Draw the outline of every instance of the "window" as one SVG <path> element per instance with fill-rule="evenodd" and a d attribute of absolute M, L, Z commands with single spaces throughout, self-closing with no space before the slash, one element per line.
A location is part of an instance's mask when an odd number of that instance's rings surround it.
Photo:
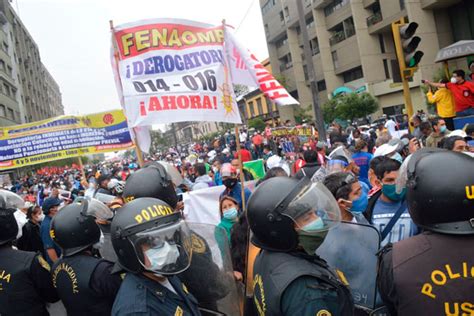
<path fill-rule="evenodd" d="M 283 11 L 281 11 L 279 12 L 280 20 L 283 26 L 285 23 L 285 21 Z"/>
<path fill-rule="evenodd" d="M 306 20 L 306 27 L 307 29 L 311 29 L 315 27 L 314 19 L 312 15 L 311 17 Z"/>
<path fill-rule="evenodd" d="M 381 53 L 386 53 L 384 42 L 383 34 L 379 34 L 378 36 L 380 48 L 381 49 Z"/>
<path fill-rule="evenodd" d="M 389 70 L 388 61 L 387 59 L 383 59 L 384 70 L 385 74 L 385 78 L 388 79 L 390 78 L 390 74 Z"/>
<path fill-rule="evenodd" d="M 262 9 L 262 14 L 265 14 L 272 9 L 273 6 L 275 6 L 275 1 L 277 0 L 271 0 L 267 1 L 263 6 Z"/>
<path fill-rule="evenodd" d="M 345 72 L 343 74 L 344 81 L 345 83 L 353 81 L 358 79 L 363 78 L 363 74 L 362 67 L 360 66 Z"/>
<path fill-rule="evenodd" d="M 276 42 L 275 45 L 277 49 L 283 46 L 287 45 L 288 41 L 287 37 L 286 36 Z"/>
<path fill-rule="evenodd" d="M 4 89 L 4 93 L 8 96 L 11 96 L 11 92 L 10 87 L 8 84 L 4 83 L 3 85 Z"/>
<path fill-rule="evenodd" d="M 252 119 L 255 115 L 254 106 L 253 101 L 249 101 L 248 104 L 250 112 L 250 116 Z"/>
<path fill-rule="evenodd" d="M 346 37 L 347 38 L 351 37 L 351 36 L 355 35 L 355 29 L 354 22 L 352 17 L 346 19 L 343 23 L 345 31 Z"/>
<path fill-rule="evenodd" d="M 4 61 L 0 59 L 0 70 L 3 70 L 4 72 L 5 68 L 5 62 Z"/>
<path fill-rule="evenodd" d="M 11 66 L 7 66 L 7 75 L 8 73 L 11 77 L 12 75 L 12 67 Z"/>
<path fill-rule="evenodd" d="M 344 6 L 349 3 L 349 0 L 333 0 L 329 5 L 324 8 L 325 16 L 329 16 L 330 15 Z"/>
<path fill-rule="evenodd" d="M 9 47 L 7 43 L 5 42 L 3 42 L 2 49 L 6 52 L 8 53 L 8 49 Z"/>
<path fill-rule="evenodd" d="M 9 119 L 13 120 L 15 119 L 14 112 L 11 108 L 8 108 L 7 117 Z"/>
<path fill-rule="evenodd" d="M 325 80 L 322 80 L 317 82 L 317 87 L 319 92 L 324 91 L 327 89 Z"/>
<path fill-rule="evenodd" d="M 405 8 L 405 0 L 399 0 L 400 8 L 402 10 L 406 9 Z"/>
<path fill-rule="evenodd" d="M 261 115 L 265 114 L 263 112 L 262 100 L 260 96 L 256 101 L 258 110 L 258 114 Z"/>
<path fill-rule="evenodd" d="M 5 106 L 0 104 L 0 115 L 1 117 L 5 117 L 6 115 Z"/>
<path fill-rule="evenodd" d="M 318 54 L 320 52 L 318 40 L 319 39 L 315 38 L 311 40 L 310 41 L 310 45 L 312 53 L 313 56 Z"/>
<path fill-rule="evenodd" d="M 338 58 L 337 51 L 334 51 L 331 53 L 333 62 L 335 68 L 338 68 Z"/>
<path fill-rule="evenodd" d="M 288 21 L 290 17 L 290 15 L 288 7 L 285 7 L 284 10 L 284 15 L 286 20 Z"/>

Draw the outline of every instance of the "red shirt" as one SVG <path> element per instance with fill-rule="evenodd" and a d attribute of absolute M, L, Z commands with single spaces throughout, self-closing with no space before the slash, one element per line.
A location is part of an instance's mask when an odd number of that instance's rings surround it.
<path fill-rule="evenodd" d="M 240 149 L 241 156 L 242 162 L 244 162 L 251 161 L 252 159 L 251 152 L 245 149 Z M 234 156 L 235 159 L 238 159 L 239 156 L 237 151 Z"/>
<path fill-rule="evenodd" d="M 254 145 L 261 145 L 263 142 L 263 137 L 261 135 L 257 134 L 258 135 L 253 136 L 252 140 Z"/>
<path fill-rule="evenodd" d="M 465 81 L 461 84 L 446 83 L 446 87 L 452 92 L 455 102 L 455 108 L 456 112 L 461 112 L 470 108 L 474 108 L 474 82 Z"/>

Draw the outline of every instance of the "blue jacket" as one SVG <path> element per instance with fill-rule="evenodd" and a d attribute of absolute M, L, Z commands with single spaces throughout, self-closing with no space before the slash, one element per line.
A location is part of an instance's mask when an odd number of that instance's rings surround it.
<path fill-rule="evenodd" d="M 168 277 L 168 279 L 176 293 L 176 294 L 161 284 L 146 277 L 140 274 L 134 274 L 128 273 L 123 281 L 112 308 L 112 315 L 168 315 L 197 316 L 201 315 L 199 310 L 197 301 L 192 294 L 190 294 L 184 284 L 175 276 Z"/>
<path fill-rule="evenodd" d="M 220 196 L 221 199 L 224 196 L 230 196 L 236 200 L 239 204 L 240 208 L 240 210 L 243 210 L 242 203 L 242 198 L 241 193 L 242 191 L 240 182 L 236 182 L 238 183 L 231 189 L 226 188 L 224 191 Z M 245 202 L 248 203 L 249 197 L 250 199 L 251 192 L 248 188 L 245 188 Z"/>

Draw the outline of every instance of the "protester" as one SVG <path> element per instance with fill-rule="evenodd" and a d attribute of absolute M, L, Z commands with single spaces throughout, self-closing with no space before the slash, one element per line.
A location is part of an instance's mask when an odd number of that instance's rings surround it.
<path fill-rule="evenodd" d="M 316 151 L 309 149 L 303 152 L 303 156 L 305 163 L 303 167 L 295 174 L 295 178 L 300 179 L 304 177 L 306 177 L 310 180 L 312 178 L 314 174 L 320 167 L 321 166 L 318 161 L 318 155 Z"/>
<path fill-rule="evenodd" d="M 414 114 L 416 115 L 413 115 L 410 121 L 410 125 L 414 128 L 413 132 L 413 136 L 415 136 L 418 140 L 422 135 L 420 128 L 420 124 L 423 122 L 418 114 Z"/>
<path fill-rule="evenodd" d="M 390 242 L 396 242 L 405 239 L 418 233 L 418 228 L 414 225 L 409 216 L 405 198 L 406 188 L 397 193 L 396 186 L 396 182 L 399 175 L 399 171 L 401 164 L 396 160 L 389 158 L 383 160 L 376 165 L 375 172 L 378 184 L 381 188 L 381 193 L 371 197 L 372 202 L 369 199 L 369 205 L 364 214 L 369 222 L 373 224 L 378 229 L 381 234 L 382 246 Z"/>
<path fill-rule="evenodd" d="M 419 125 L 421 136 L 417 137 L 417 138 L 422 144 L 425 148 L 427 146 L 426 143 L 426 139 L 430 136 L 433 131 L 433 128 L 430 122 L 424 121 Z"/>
<path fill-rule="evenodd" d="M 224 196 L 229 196 L 233 198 L 237 201 L 239 205 L 239 209 L 243 210 L 242 199 L 242 187 L 237 177 L 237 170 L 230 164 L 223 164 L 221 169 L 221 173 L 223 181 L 224 186 L 227 188 L 221 193 L 220 198 Z M 245 188 L 244 191 L 244 195 L 246 203 L 247 203 L 251 193 L 249 189 Z"/>
<path fill-rule="evenodd" d="M 249 171 L 242 167 L 242 166 L 240 163 L 239 159 L 233 159 L 231 162 L 232 167 L 234 167 L 237 173 L 237 176 L 240 180 L 240 173 L 243 172 L 245 181 L 249 181 L 254 180 L 254 178 L 252 174 Z"/>
<path fill-rule="evenodd" d="M 239 155 L 241 160 L 243 162 L 251 161 L 252 160 L 252 156 L 250 152 L 245 148 L 244 144 L 241 144 L 241 146 L 240 150 L 235 153 L 234 156 L 235 159 L 239 159 Z"/>
<path fill-rule="evenodd" d="M 323 183 L 333 195 L 337 202 L 341 213 L 341 220 L 348 222 L 361 223 L 366 224 L 368 223 L 362 214 L 365 211 L 368 204 L 368 196 L 366 190 L 364 190 L 356 177 L 351 173 L 338 172 L 327 176 Z"/>
<path fill-rule="evenodd" d="M 474 115 L 474 83 L 470 81 L 465 80 L 466 73 L 462 70 L 458 69 L 458 70 L 453 71 L 451 81 L 447 83 L 436 83 L 425 80 L 425 83 L 433 87 L 442 88 L 446 88 L 450 90 L 453 96 L 455 103 L 456 117 L 462 117 L 467 116 Z"/>
<path fill-rule="evenodd" d="M 41 238 L 44 248 L 44 252 L 45 258 L 50 265 L 57 261 L 61 254 L 61 250 L 53 241 L 51 237 L 50 231 L 50 227 L 52 219 L 59 211 L 59 206 L 62 202 L 59 198 L 51 197 L 46 199 L 43 203 L 42 209 L 45 216 L 44 220 L 41 223 L 40 230 Z"/>
<path fill-rule="evenodd" d="M 351 156 L 355 164 L 360 168 L 359 175 L 359 180 L 365 182 L 370 188 L 370 181 L 369 183 L 368 173 L 370 162 L 374 156 L 368 152 L 368 143 L 361 139 L 356 142 L 354 150 L 356 152 Z"/>
<path fill-rule="evenodd" d="M 443 148 L 451 151 L 460 152 L 465 152 L 469 151 L 469 148 L 464 138 L 460 136 L 448 136 L 444 141 Z"/>
<path fill-rule="evenodd" d="M 261 158 L 263 150 L 262 145 L 263 147 L 263 137 L 257 132 L 255 132 L 253 137 L 252 138 L 252 142 L 255 148 L 256 154 L 257 154 L 257 158 Z"/>
<path fill-rule="evenodd" d="M 195 174 L 196 178 L 192 187 L 193 192 L 194 191 L 207 188 L 213 186 L 213 179 L 207 174 L 205 165 L 202 163 L 197 163 L 195 166 Z"/>
<path fill-rule="evenodd" d="M 41 237 L 40 232 L 40 225 L 43 219 L 44 219 L 44 215 L 40 207 L 36 205 L 33 205 L 28 208 L 26 216 L 29 221 L 22 227 L 22 235 L 20 239 L 18 239 L 17 246 L 19 250 L 36 252 L 40 252 L 44 255 L 44 248 Z"/>
<path fill-rule="evenodd" d="M 431 126 L 432 124 L 433 131 L 430 135 L 426 140 L 426 147 L 437 148 L 442 139 L 446 137 L 451 132 L 447 127 L 445 120 L 440 118 L 441 119 L 435 119 L 431 121 Z"/>
<path fill-rule="evenodd" d="M 428 102 L 436 104 L 438 116 L 444 120 L 449 131 L 450 130 L 454 130 L 454 123 L 453 119 L 456 115 L 455 106 L 455 102 L 452 94 L 450 90 L 444 87 L 440 87 L 434 94 L 430 85 L 428 93 L 426 94 Z M 444 79 L 439 82 L 446 85 L 449 81 L 446 79 Z"/>
<path fill-rule="evenodd" d="M 111 178 L 112 177 L 108 174 L 102 174 L 98 177 L 97 184 L 98 182 L 98 186 L 96 190 L 94 195 L 98 193 L 109 195 L 113 195 L 112 194 L 108 188 L 108 183 L 110 182 Z"/>
<path fill-rule="evenodd" d="M 217 226 L 225 230 L 230 242 L 231 230 L 234 224 L 238 221 L 239 213 L 240 209 L 239 208 L 239 204 L 236 200 L 229 196 L 223 196 L 220 200 L 219 205 L 219 209 L 221 217 L 221 221 Z"/>
<path fill-rule="evenodd" d="M 222 165 L 220 161 L 217 159 L 215 160 L 214 160 L 212 164 L 212 168 L 214 184 L 217 186 L 219 186 L 223 184 L 222 181 L 222 177 L 220 171 Z"/>
<path fill-rule="evenodd" d="M 387 130 L 389 134 L 393 137 L 397 136 L 396 133 L 397 124 L 395 122 L 392 118 L 390 118 L 385 122 L 384 126 Z"/>

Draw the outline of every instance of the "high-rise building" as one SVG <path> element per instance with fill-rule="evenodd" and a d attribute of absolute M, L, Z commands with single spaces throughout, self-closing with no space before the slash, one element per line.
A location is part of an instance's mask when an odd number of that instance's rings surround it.
<path fill-rule="evenodd" d="M 385 114 L 401 114 L 404 108 L 404 102 L 401 84 L 393 83 L 394 73 L 392 69 L 398 67 L 391 28 L 391 23 L 404 18 L 419 24 L 417 35 L 422 39 L 419 47 L 425 54 L 419 65 L 419 69 L 410 84 L 414 110 L 426 108 L 423 92 L 420 87 L 422 79 L 432 79 L 442 68 L 442 64 L 433 63 L 438 50 L 460 40 L 470 40 L 474 38 L 474 1 L 470 0 L 260 0 L 271 65 L 274 73 L 285 77 L 290 93 L 300 101 L 301 106 L 308 106 L 312 104 L 312 99 L 303 50 L 303 43 L 299 23 L 296 1 L 302 1 L 312 54 L 312 59 L 321 103 L 341 91 L 366 91 L 377 97 L 381 108 L 374 116 Z M 292 117 L 292 107 L 280 107 L 281 120 Z M 467 69 L 467 61 L 458 61 L 450 67 Z"/>
<path fill-rule="evenodd" d="M 58 85 L 41 61 L 38 46 L 11 6 L 9 0 L 0 0 L 0 126 L 4 126 L 32 122 L 64 114 L 60 90 Z"/>

